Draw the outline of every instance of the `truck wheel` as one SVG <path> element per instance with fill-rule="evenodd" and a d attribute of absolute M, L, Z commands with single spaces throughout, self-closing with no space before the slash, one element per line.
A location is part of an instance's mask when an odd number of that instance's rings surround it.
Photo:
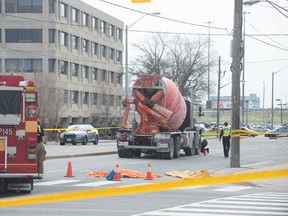
<path fill-rule="evenodd" d="M 188 147 L 184 149 L 185 155 L 188 156 L 192 156 L 193 154 L 194 153 L 192 148 L 191 148 Z"/>
<path fill-rule="evenodd" d="M 141 155 L 141 150 L 135 150 L 134 149 L 133 154 L 135 157 L 140 157 Z"/>
<path fill-rule="evenodd" d="M 165 157 L 165 159 L 171 160 L 173 158 L 174 152 L 174 140 L 172 137 L 170 140 L 169 151 L 164 153 Z"/>
<path fill-rule="evenodd" d="M 65 145 L 65 142 L 60 142 L 60 145 L 63 145 L 61 146 Z"/>
<path fill-rule="evenodd" d="M 175 137 L 174 140 L 174 150 L 173 157 L 175 158 L 179 158 L 180 156 L 180 138 L 179 137 Z"/>
<path fill-rule="evenodd" d="M 133 158 L 133 153 L 132 149 L 128 149 L 127 151 L 126 149 L 127 158 Z"/>
<path fill-rule="evenodd" d="M 124 158 L 124 151 L 122 150 L 118 150 L 118 155 L 120 158 Z"/>

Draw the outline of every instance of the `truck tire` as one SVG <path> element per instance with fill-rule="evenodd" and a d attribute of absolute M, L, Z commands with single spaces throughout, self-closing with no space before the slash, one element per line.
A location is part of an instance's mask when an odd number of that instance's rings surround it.
<path fill-rule="evenodd" d="M 173 159 L 174 153 L 174 139 L 172 138 L 171 137 L 169 146 L 169 150 L 170 151 L 166 152 L 163 153 L 165 158 L 166 159 L 170 160 Z"/>
<path fill-rule="evenodd" d="M 178 137 L 174 137 L 174 149 L 173 158 L 179 158 L 180 156 L 180 138 Z"/>
<path fill-rule="evenodd" d="M 185 155 L 188 156 L 192 156 L 194 152 L 195 151 L 191 148 L 189 147 L 185 147 L 187 148 L 184 148 Z"/>
<path fill-rule="evenodd" d="M 139 149 L 135 149 L 137 150 L 133 150 L 133 155 L 136 157 L 140 157 L 141 155 L 141 150 Z"/>
<path fill-rule="evenodd" d="M 60 145 L 63 145 L 61 146 L 65 145 L 65 142 L 60 142 Z"/>

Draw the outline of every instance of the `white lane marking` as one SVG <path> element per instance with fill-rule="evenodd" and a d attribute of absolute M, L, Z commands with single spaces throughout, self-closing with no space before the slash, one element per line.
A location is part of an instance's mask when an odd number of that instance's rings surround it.
<path fill-rule="evenodd" d="M 72 185 L 74 186 L 85 187 L 95 187 L 99 186 L 113 184 L 118 182 L 108 181 L 99 181 L 97 182 L 91 182 L 79 184 Z"/>
<path fill-rule="evenodd" d="M 72 183 L 79 182 L 83 180 L 74 180 L 68 179 L 70 180 L 60 180 L 50 181 L 42 182 L 34 183 L 34 185 L 48 186 L 53 185 Z"/>
<path fill-rule="evenodd" d="M 233 192 L 242 190 L 246 190 L 251 188 L 253 187 L 243 186 L 235 186 L 231 187 L 227 187 L 215 189 L 212 191 L 219 191 L 224 192 L 222 191 L 229 192 Z"/>

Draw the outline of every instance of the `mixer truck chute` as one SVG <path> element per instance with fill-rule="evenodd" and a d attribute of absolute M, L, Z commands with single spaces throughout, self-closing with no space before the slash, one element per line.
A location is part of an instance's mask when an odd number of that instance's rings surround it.
<path fill-rule="evenodd" d="M 133 99 L 126 99 L 126 104 L 121 127 L 117 134 L 117 147 L 119 157 L 126 157 L 130 158 L 134 156 L 139 157 L 142 153 L 149 154 L 156 154 L 160 158 L 167 159 L 178 158 L 180 155 L 180 150 L 183 149 L 186 155 L 190 156 L 198 153 L 198 133 L 196 130 L 192 131 L 187 121 L 187 117 L 190 118 L 190 110 L 187 110 L 187 105 L 182 96 L 178 88 L 170 79 L 156 75 L 141 74 L 134 83 L 132 92 L 133 94 Z M 134 104 L 136 110 L 140 117 L 138 125 L 134 124 L 132 129 L 128 129 L 126 124 L 131 104 Z M 181 131 L 182 127 L 186 130 Z"/>

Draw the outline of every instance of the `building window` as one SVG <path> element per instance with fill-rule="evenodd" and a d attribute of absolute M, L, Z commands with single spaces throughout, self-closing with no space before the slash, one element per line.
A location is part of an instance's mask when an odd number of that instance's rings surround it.
<path fill-rule="evenodd" d="M 102 81 L 105 82 L 106 82 L 107 72 L 106 70 L 102 70 Z"/>
<path fill-rule="evenodd" d="M 118 50 L 117 51 L 117 56 L 116 57 L 118 62 L 122 62 L 122 52 Z"/>
<path fill-rule="evenodd" d="M 79 10 L 75 8 L 73 8 L 72 11 L 72 21 L 77 22 L 78 22 L 79 18 Z"/>
<path fill-rule="evenodd" d="M 61 32 L 60 35 L 60 44 L 63 46 L 67 46 L 68 36 L 68 34 L 64 32 Z"/>
<path fill-rule="evenodd" d="M 48 61 L 49 73 L 55 73 L 55 69 L 56 59 L 48 59 Z"/>
<path fill-rule="evenodd" d="M 88 104 L 89 92 L 83 92 L 83 96 L 82 101 L 83 104 Z"/>
<path fill-rule="evenodd" d="M 105 106 L 107 103 L 107 95 L 105 94 L 101 94 L 100 98 L 101 96 L 101 105 Z"/>
<path fill-rule="evenodd" d="M 110 82 L 113 83 L 114 83 L 115 75 L 113 71 L 110 71 L 109 75 L 110 73 Z"/>
<path fill-rule="evenodd" d="M 42 7 L 43 5 L 42 1 L 44 0 L 6 0 L 5 8 L 6 12 L 7 13 L 42 13 Z"/>
<path fill-rule="evenodd" d="M 98 94 L 97 93 L 93 93 L 93 105 L 97 105 L 98 101 Z"/>
<path fill-rule="evenodd" d="M 74 49 L 78 49 L 79 37 L 73 35 L 72 38 L 72 48 Z"/>
<path fill-rule="evenodd" d="M 92 68 L 92 80 L 97 80 L 98 72 L 98 68 Z"/>
<path fill-rule="evenodd" d="M 50 29 L 48 30 L 49 38 L 49 43 L 55 43 L 55 36 L 56 30 L 54 29 Z"/>
<path fill-rule="evenodd" d="M 60 100 L 61 104 L 67 104 L 68 102 L 68 90 L 61 89 L 60 92 Z"/>
<path fill-rule="evenodd" d="M 60 12 L 62 17 L 66 17 L 66 19 L 68 15 L 67 11 L 68 13 L 68 5 L 63 3 L 61 3 L 61 11 Z"/>
<path fill-rule="evenodd" d="M 83 12 L 82 17 L 82 25 L 84 26 L 88 26 L 89 20 L 89 15 L 88 14 Z"/>
<path fill-rule="evenodd" d="M 102 57 L 106 58 L 107 54 L 107 47 L 103 45 L 101 46 L 102 56 Z"/>
<path fill-rule="evenodd" d="M 82 44 L 83 50 L 84 52 L 88 52 L 89 48 L 88 44 L 89 46 L 89 41 L 85 39 L 82 39 Z"/>
<path fill-rule="evenodd" d="M 6 39 L 6 43 L 42 43 L 42 29 L 6 29 L 5 32 Z"/>
<path fill-rule="evenodd" d="M 118 28 L 117 29 L 117 37 L 121 42 L 123 37 L 123 33 L 122 29 Z"/>
<path fill-rule="evenodd" d="M 98 31 L 98 19 L 95 17 L 93 17 L 92 20 L 92 26 L 94 30 Z"/>
<path fill-rule="evenodd" d="M 115 50 L 113 48 L 109 48 L 109 55 L 111 60 L 114 60 L 114 56 Z"/>
<path fill-rule="evenodd" d="M 55 0 L 49 0 L 49 13 L 55 13 Z"/>
<path fill-rule="evenodd" d="M 61 74 L 67 74 L 67 71 L 68 67 L 67 69 L 68 63 L 67 61 L 61 61 L 60 65 L 61 63 Z"/>
<path fill-rule="evenodd" d="M 98 43 L 93 42 L 92 48 L 92 52 L 94 55 L 98 55 Z"/>
<path fill-rule="evenodd" d="M 122 74 L 118 74 L 117 77 L 117 84 L 121 84 L 122 82 Z"/>
<path fill-rule="evenodd" d="M 71 98 L 72 104 L 77 104 L 78 102 L 78 96 L 79 92 L 77 91 L 71 91 Z"/>
<path fill-rule="evenodd" d="M 111 25 L 110 24 L 109 30 L 109 34 L 112 38 L 113 37 L 115 36 L 115 26 Z"/>
<path fill-rule="evenodd" d="M 71 68 L 72 76 L 78 77 L 79 65 L 74 63 L 72 63 Z"/>
<path fill-rule="evenodd" d="M 105 34 L 107 33 L 107 23 L 105 21 L 101 21 L 101 32 Z"/>
<path fill-rule="evenodd" d="M 84 78 L 88 78 L 89 67 L 88 66 L 84 66 L 83 64 L 82 69 L 82 77 Z"/>
<path fill-rule="evenodd" d="M 114 95 L 109 95 L 109 98 L 110 106 L 114 106 Z"/>
<path fill-rule="evenodd" d="M 27 73 L 34 72 L 41 72 L 43 71 L 42 66 L 42 59 L 5 59 L 6 71 L 7 72 L 29 72 Z"/>

